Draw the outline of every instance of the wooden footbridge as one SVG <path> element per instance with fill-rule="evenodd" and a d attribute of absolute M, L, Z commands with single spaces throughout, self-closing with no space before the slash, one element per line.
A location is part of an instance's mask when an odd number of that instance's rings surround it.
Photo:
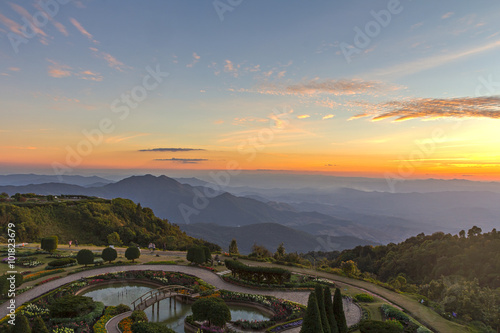
<path fill-rule="evenodd" d="M 173 298 L 174 302 L 174 310 L 176 307 L 176 296 L 190 297 L 194 297 L 198 296 L 193 289 L 184 286 L 178 285 L 168 285 L 170 286 L 165 286 L 149 291 L 134 301 L 132 303 L 134 310 L 144 310 L 150 306 L 153 306 L 152 310 L 154 314 L 154 306 L 157 302 L 157 311 L 159 311 L 159 302 L 164 299 L 169 298 L 171 303 Z"/>

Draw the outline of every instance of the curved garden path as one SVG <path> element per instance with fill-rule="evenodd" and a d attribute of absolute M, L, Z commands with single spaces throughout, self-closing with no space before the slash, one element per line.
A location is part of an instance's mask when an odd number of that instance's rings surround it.
<path fill-rule="evenodd" d="M 218 289 L 224 289 L 230 291 L 263 295 L 269 295 L 307 305 L 309 292 L 298 292 L 273 290 L 267 291 L 259 290 L 238 286 L 225 282 L 216 274 L 205 269 L 196 267 L 173 265 L 146 265 L 120 266 L 106 267 L 79 272 L 44 284 L 29 290 L 16 297 L 16 308 L 22 304 L 40 296 L 62 285 L 79 280 L 79 279 L 93 276 L 101 274 L 125 271 L 152 270 L 159 270 L 171 272 L 179 272 L 194 275 L 212 285 Z M 361 320 L 361 311 L 355 304 L 349 303 L 344 303 L 347 323 L 350 326 L 357 323 Z M 6 302 L 0 305 L 0 318 L 4 317 L 8 314 L 7 305 L 10 303 Z M 287 332 L 294 332 L 293 329 Z"/>

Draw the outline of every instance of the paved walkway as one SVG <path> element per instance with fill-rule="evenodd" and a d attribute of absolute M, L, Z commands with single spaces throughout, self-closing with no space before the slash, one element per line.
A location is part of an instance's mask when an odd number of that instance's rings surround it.
<path fill-rule="evenodd" d="M 22 304 L 40 296 L 67 283 L 73 282 L 80 279 L 101 274 L 125 271 L 152 270 L 158 270 L 184 273 L 194 275 L 219 289 L 224 289 L 229 291 L 263 295 L 269 295 L 306 305 L 308 300 L 309 292 L 303 292 L 281 291 L 277 290 L 267 291 L 259 290 L 238 286 L 225 282 L 216 274 L 205 269 L 187 266 L 169 265 L 136 265 L 132 266 L 117 266 L 100 268 L 76 273 L 44 284 L 29 290 L 15 297 L 17 308 Z M 344 304 L 347 322 L 349 326 L 355 324 L 361 320 L 361 310 L 353 303 Z M 8 313 L 7 307 L 9 302 L 0 305 L 0 318 L 5 317 Z M 287 332 L 293 333 L 296 330 L 291 330 Z"/>

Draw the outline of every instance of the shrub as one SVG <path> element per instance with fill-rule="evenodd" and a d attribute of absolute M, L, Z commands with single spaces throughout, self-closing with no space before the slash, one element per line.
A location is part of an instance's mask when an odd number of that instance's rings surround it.
<path fill-rule="evenodd" d="M 364 294 L 364 293 L 362 294 L 358 294 L 354 296 L 355 300 L 359 302 L 374 302 L 374 297 L 368 294 Z"/>
<path fill-rule="evenodd" d="M 140 321 L 148 322 L 148 320 L 147 316 L 144 311 L 140 310 L 136 310 L 134 311 L 133 311 L 130 317 L 133 321 L 134 323 Z"/>
<path fill-rule="evenodd" d="M 399 322 L 395 320 L 391 320 L 384 322 L 380 321 L 368 320 L 361 323 L 359 328 L 361 333 L 401 333 L 404 331 L 403 326 Z"/>
<path fill-rule="evenodd" d="M 108 261 L 110 263 L 116 259 L 117 257 L 117 252 L 114 248 L 108 247 L 104 249 L 103 250 L 101 256 L 104 261 Z"/>
<path fill-rule="evenodd" d="M 11 283 L 9 279 L 11 276 L 14 276 L 15 286 L 16 288 L 22 285 L 24 278 L 20 273 L 17 273 L 13 274 L 5 274 L 1 276 L 0 277 L 0 294 L 7 294 L 8 291 L 10 287 L 10 283 Z"/>
<path fill-rule="evenodd" d="M 90 312 L 95 308 L 95 304 L 90 297 L 71 295 L 66 295 L 66 296 L 56 299 L 49 307 L 51 318 L 72 318 L 84 315 Z"/>
<path fill-rule="evenodd" d="M 77 253 L 77 257 L 76 258 L 78 262 L 78 264 L 88 266 L 86 265 L 90 264 L 94 263 L 94 253 L 91 251 L 87 249 L 82 249 Z"/>
<path fill-rule="evenodd" d="M 128 305 L 122 304 L 118 304 L 114 309 L 113 313 L 114 315 L 118 315 L 122 313 L 130 311 L 131 309 Z"/>
<path fill-rule="evenodd" d="M 250 281 L 255 280 L 259 283 L 264 282 L 270 284 L 274 283 L 281 284 L 290 280 L 291 274 L 288 270 L 280 268 L 267 267 L 253 266 L 248 266 L 240 262 L 235 260 L 227 259 L 225 262 L 227 268 L 232 272 L 233 276 L 237 276 L 241 279 Z"/>
<path fill-rule="evenodd" d="M 409 322 L 410 322 L 410 317 L 400 310 L 394 307 L 387 304 L 382 304 L 381 309 L 386 318 L 394 318 L 400 321 Z"/>
<path fill-rule="evenodd" d="M 203 247 L 197 246 L 195 246 L 188 249 L 186 259 L 192 263 L 195 263 L 200 265 L 204 263 L 207 260 L 205 251 Z"/>
<path fill-rule="evenodd" d="M 55 267 L 59 267 L 68 265 L 73 264 L 77 262 L 77 260 L 73 258 L 60 258 L 62 259 L 57 259 L 49 262 L 48 265 L 48 266 Z"/>
<path fill-rule="evenodd" d="M 125 256 L 128 260 L 132 260 L 133 263 L 134 261 L 134 260 L 139 258 L 140 256 L 140 252 L 139 248 L 135 247 L 136 246 L 131 246 L 130 248 L 129 246 L 125 252 Z"/>
<path fill-rule="evenodd" d="M 231 314 L 229 308 L 225 302 L 220 298 L 209 297 L 207 298 L 202 298 L 195 301 L 192 306 L 193 319 L 197 321 L 203 321 L 208 320 L 212 324 L 219 327 L 223 327 L 226 323 L 231 320 Z"/>
<path fill-rule="evenodd" d="M 32 331 L 29 324 L 27 317 L 21 314 L 21 315 L 16 316 L 16 319 L 14 327 L 11 330 L 12 333 L 31 333 Z"/>
<path fill-rule="evenodd" d="M 40 316 L 36 316 L 34 320 L 32 330 L 36 333 L 49 333 L 49 331 L 44 322 Z"/>
<path fill-rule="evenodd" d="M 58 244 L 58 237 L 56 236 L 49 236 L 51 237 L 42 238 L 41 241 L 41 248 L 46 251 L 50 253 L 54 252 L 57 248 Z"/>

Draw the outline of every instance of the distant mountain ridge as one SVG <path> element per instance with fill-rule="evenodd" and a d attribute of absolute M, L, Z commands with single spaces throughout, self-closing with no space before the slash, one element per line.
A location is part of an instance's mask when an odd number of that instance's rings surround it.
<path fill-rule="evenodd" d="M 102 186 L 113 182 L 112 181 L 96 176 L 63 175 L 48 175 L 26 174 L 11 174 L 9 175 L 0 175 L 0 186 L 24 186 L 34 184 L 57 183 L 69 184 L 88 187 Z"/>

